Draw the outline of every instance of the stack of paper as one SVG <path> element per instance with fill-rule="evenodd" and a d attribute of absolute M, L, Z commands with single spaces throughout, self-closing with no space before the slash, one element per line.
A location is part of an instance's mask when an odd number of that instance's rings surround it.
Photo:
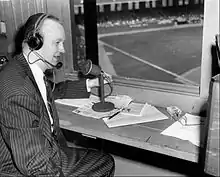
<path fill-rule="evenodd" d="M 146 106 L 148 106 L 147 102 L 146 104 L 140 103 L 131 102 L 128 106 L 127 108 L 122 110 L 121 114 L 129 116 L 143 116 L 145 109 Z"/>
<path fill-rule="evenodd" d="M 63 104 L 71 106 L 77 107 L 77 109 L 73 110 L 73 112 L 80 115 L 94 118 L 98 119 L 103 118 L 104 121 L 109 128 L 114 127 L 129 125 L 147 122 L 149 122 L 167 119 L 169 118 L 162 113 L 155 107 L 146 103 L 145 104 L 132 102 L 133 100 L 132 98 L 126 95 L 109 96 L 104 100 L 106 101 L 114 103 L 115 107 L 115 109 L 111 111 L 107 112 L 97 112 L 92 109 L 93 104 L 100 101 L 100 98 L 96 96 L 92 95 L 87 99 L 60 99 L 55 101 L 58 103 Z M 110 119 L 108 118 L 112 116 L 112 114 L 116 116 L 113 117 Z M 114 114 L 120 111 L 121 112 L 117 115 Z"/>
<path fill-rule="evenodd" d="M 181 122 L 177 121 L 174 123 L 169 127 L 162 132 L 160 133 L 167 136 L 170 136 L 178 138 L 183 140 L 187 140 L 194 144 L 194 145 L 199 146 L 200 146 L 200 126 L 203 125 L 203 119 L 200 118 L 202 117 L 192 115 L 187 113 L 185 116 L 187 119 L 187 124 L 185 125 L 184 126 Z"/>
<path fill-rule="evenodd" d="M 126 114 L 122 113 L 120 113 L 111 119 L 105 118 L 103 119 L 106 124 L 109 128 L 123 126 L 135 124 L 149 122 L 161 120 L 168 119 L 168 117 L 161 112 L 155 107 L 146 103 L 145 103 L 143 108 L 145 109 L 141 110 L 141 116 L 131 115 Z"/>

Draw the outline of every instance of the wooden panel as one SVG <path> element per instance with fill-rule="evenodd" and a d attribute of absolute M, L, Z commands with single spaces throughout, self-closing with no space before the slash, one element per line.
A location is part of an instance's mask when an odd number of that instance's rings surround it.
<path fill-rule="evenodd" d="M 30 15 L 37 13 L 36 12 L 36 4 L 35 0 L 29 0 L 28 5 L 28 10 Z"/>
<path fill-rule="evenodd" d="M 23 23 L 25 23 L 25 22 L 28 18 L 30 16 L 29 5 L 29 0 L 21 0 L 21 10 L 22 10 L 21 14 L 23 19 Z"/>
<path fill-rule="evenodd" d="M 12 8 L 13 14 L 12 14 L 13 16 L 15 28 L 15 30 L 17 30 L 20 23 L 21 25 L 22 21 L 21 11 L 22 13 L 21 9 L 20 0 L 14 1 L 16 0 L 12 0 L 11 2 L 12 4 Z"/>
<path fill-rule="evenodd" d="M 27 20 L 29 16 L 37 12 L 45 12 L 46 8 L 46 1 L 44 0 L 10 0 L 8 1 L 0 1 L 0 8 L 1 20 L 3 20 L 6 22 L 7 36 L 8 44 L 11 45 L 12 49 L 10 50 L 13 50 L 13 44 L 14 36 L 16 32 L 23 23 Z"/>
<path fill-rule="evenodd" d="M 4 5 L 3 1 L 0 1 L 0 20 L 2 20 L 5 18 L 4 15 L 5 17 L 4 12 L 5 14 L 4 9 Z"/>
<path fill-rule="evenodd" d="M 57 0 L 11 0 L 7 1 L 0 1 L 0 20 L 4 20 L 6 22 L 7 36 L 8 43 L 9 43 L 11 47 L 10 51 L 14 50 L 14 43 L 13 39 L 17 29 L 23 24 L 25 23 L 29 16 L 36 13 L 43 12 L 52 14 L 56 16 L 62 21 L 66 34 L 66 40 L 64 45 L 66 52 L 62 57 L 61 59 L 63 60 L 64 66 L 59 70 L 55 72 L 56 76 L 56 80 L 59 81 L 63 79 L 66 72 L 70 73 L 73 72 L 73 63 L 72 40 L 72 34 L 70 17 L 70 13 L 69 0 L 61 0 L 63 1 Z"/>
<path fill-rule="evenodd" d="M 6 23 L 7 37 L 9 42 L 11 42 L 16 28 L 15 23 L 13 16 L 13 12 L 12 3 L 11 1 L 4 1 L 1 3 L 3 4 L 2 7 L 4 9 L 1 9 L 2 12 L 2 10 L 4 11 L 4 15 L 3 19 Z"/>
<path fill-rule="evenodd" d="M 208 116 L 209 120 L 208 127 L 208 136 L 206 152 L 205 165 L 205 169 L 206 173 L 216 176 L 218 176 L 220 175 L 219 164 L 219 158 L 220 154 L 219 153 L 220 149 L 219 142 L 219 130 L 220 126 L 219 122 L 220 116 L 220 102 L 219 98 L 220 80 L 220 75 L 219 75 L 214 79 L 216 80 L 212 81 L 210 88 L 210 99 Z"/>
<path fill-rule="evenodd" d="M 47 12 L 56 16 L 60 19 L 64 27 L 65 32 L 66 36 L 66 40 L 64 44 L 65 50 L 65 54 L 62 55 L 62 58 L 61 58 L 64 65 L 60 70 L 56 70 L 55 75 L 56 82 L 60 82 L 59 81 L 64 79 L 65 76 L 64 76 L 67 71 L 69 73 L 73 71 L 73 61 L 72 42 L 72 36 L 70 20 L 70 13 L 69 0 L 61 0 L 63 1 L 57 0 L 47 0 Z"/>

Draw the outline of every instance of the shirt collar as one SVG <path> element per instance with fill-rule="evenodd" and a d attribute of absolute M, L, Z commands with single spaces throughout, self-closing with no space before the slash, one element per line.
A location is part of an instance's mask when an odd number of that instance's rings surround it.
<path fill-rule="evenodd" d="M 36 81 L 36 78 L 41 77 L 39 78 L 43 78 L 44 77 L 44 73 L 41 68 L 37 65 L 37 62 L 30 64 L 28 60 L 26 55 L 24 54 L 23 54 L 25 58 L 26 59 L 29 66 L 35 78 Z"/>
<path fill-rule="evenodd" d="M 38 65 L 34 63 L 35 64 L 29 64 L 30 67 L 33 74 L 36 80 L 36 77 L 39 78 L 37 77 L 42 78 L 44 77 L 44 73 Z"/>

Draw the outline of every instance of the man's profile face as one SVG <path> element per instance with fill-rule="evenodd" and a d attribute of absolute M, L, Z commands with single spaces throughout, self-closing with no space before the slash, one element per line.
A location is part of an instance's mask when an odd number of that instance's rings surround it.
<path fill-rule="evenodd" d="M 46 60 L 50 63 L 54 65 L 56 65 L 59 61 L 61 54 L 65 52 L 64 45 L 65 38 L 65 34 L 63 26 L 58 22 L 50 19 L 45 19 L 45 20 L 43 23 L 41 30 L 41 34 L 43 37 L 43 45 L 39 52 L 44 58 Z M 48 69 L 52 68 L 50 65 L 46 64 Z"/>

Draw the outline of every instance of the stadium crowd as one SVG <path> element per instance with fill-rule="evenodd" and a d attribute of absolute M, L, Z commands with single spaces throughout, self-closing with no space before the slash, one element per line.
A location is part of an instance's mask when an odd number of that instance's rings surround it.
<path fill-rule="evenodd" d="M 148 26 L 152 24 L 156 24 L 160 25 L 165 24 L 179 24 L 183 23 L 188 24 L 195 24 L 203 23 L 203 14 L 195 14 L 189 13 L 191 14 L 174 15 L 162 16 L 162 15 L 157 17 L 149 16 L 145 16 L 131 15 L 126 17 L 124 16 L 119 17 L 114 19 L 110 19 L 110 20 L 107 18 L 98 21 L 97 26 L 98 24 L 98 28 L 106 28 L 119 26 L 120 27 L 126 26 L 131 28 L 144 27 Z"/>
<path fill-rule="evenodd" d="M 130 30 L 138 28 L 145 28 L 158 27 L 162 25 L 166 25 L 166 26 L 170 25 L 191 24 L 202 24 L 203 22 L 203 10 L 199 9 L 195 10 L 177 9 L 179 10 L 168 10 L 164 11 L 164 10 L 153 9 L 149 11 L 141 11 L 143 12 L 137 11 L 116 12 L 112 13 L 98 13 L 97 18 L 97 24 L 99 33 L 105 33 L 119 31 Z M 77 23 L 83 25 L 83 16 L 76 15 L 76 17 Z"/>

